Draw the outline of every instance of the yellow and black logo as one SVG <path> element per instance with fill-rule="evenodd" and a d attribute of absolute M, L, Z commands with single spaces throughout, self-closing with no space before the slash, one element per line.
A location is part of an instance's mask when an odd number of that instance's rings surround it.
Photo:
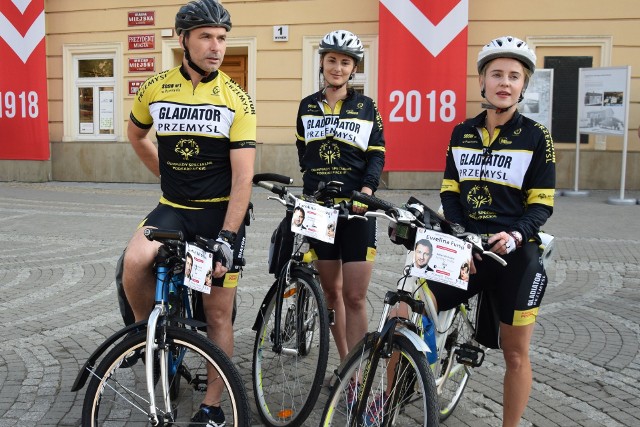
<path fill-rule="evenodd" d="M 198 144 L 192 139 L 180 139 L 176 145 L 175 152 L 181 155 L 186 162 L 192 157 L 198 155 L 200 151 Z"/>
<path fill-rule="evenodd" d="M 489 190 L 487 186 L 481 185 L 476 185 L 472 187 L 467 196 L 467 200 L 470 205 L 475 209 L 492 204 L 492 197 Z"/>
<path fill-rule="evenodd" d="M 321 144 L 319 151 L 320 158 L 324 160 L 327 164 L 331 164 L 334 161 L 340 158 L 340 150 L 337 144 L 333 144 L 326 142 Z"/>

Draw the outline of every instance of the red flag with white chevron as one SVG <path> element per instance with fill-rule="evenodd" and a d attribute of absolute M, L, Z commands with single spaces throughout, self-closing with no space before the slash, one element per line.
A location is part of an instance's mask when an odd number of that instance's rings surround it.
<path fill-rule="evenodd" d="M 379 78 L 378 104 L 383 118 L 387 152 L 385 171 L 444 171 L 446 150 L 453 127 L 465 118 L 466 110 L 467 46 L 468 0 L 380 0 L 379 17 Z"/>
<path fill-rule="evenodd" d="M 50 159 L 48 124 L 48 109 L 46 65 L 44 0 L 1 0 L 0 5 L 0 160 L 46 160 Z"/>

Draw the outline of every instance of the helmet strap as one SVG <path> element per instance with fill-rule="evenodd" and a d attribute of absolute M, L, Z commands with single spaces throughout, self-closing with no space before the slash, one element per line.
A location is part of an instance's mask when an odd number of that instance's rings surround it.
<path fill-rule="evenodd" d="M 182 40 L 185 57 L 187 61 L 188 66 L 198 73 L 204 77 L 208 76 L 211 73 L 206 71 L 201 68 L 196 64 L 193 62 L 189 51 L 186 45 L 186 40 L 188 36 L 188 32 L 184 35 L 183 40 L 183 42 Z"/>

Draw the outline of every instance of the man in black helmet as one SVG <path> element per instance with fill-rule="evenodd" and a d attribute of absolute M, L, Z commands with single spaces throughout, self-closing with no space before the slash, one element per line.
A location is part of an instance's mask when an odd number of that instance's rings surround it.
<path fill-rule="evenodd" d="M 142 232 L 146 227 L 182 230 L 187 241 L 193 241 L 196 235 L 216 239 L 220 244 L 219 256 L 224 261 L 214 263 L 211 293 L 203 296 L 208 336 L 231 357 L 233 350 L 232 309 L 239 273 L 232 260 L 239 258 L 245 242 L 243 222 L 250 198 L 255 155 L 256 123 L 255 110 L 250 96 L 224 73 L 219 70 L 225 54 L 227 33 L 232 27 L 228 11 L 215 0 L 196 0 L 184 5 L 176 15 L 176 29 L 184 54 L 181 66 L 160 73 L 148 79 L 140 88 L 135 97 L 128 126 L 128 137 L 136 153 L 150 171 L 161 178 L 162 196 L 158 205 L 144 220 L 129 242 L 124 259 L 124 287 L 137 321 L 147 318 L 153 306 L 155 284 L 151 269 L 159 244 L 146 239 Z M 210 383 L 202 405 L 192 420 L 211 426 L 224 426 L 225 418 L 219 407 L 221 388 L 216 385 L 219 381 Z M 148 134 L 152 125 L 156 131 L 157 149 Z M 216 374 L 210 366 L 209 377 Z"/>

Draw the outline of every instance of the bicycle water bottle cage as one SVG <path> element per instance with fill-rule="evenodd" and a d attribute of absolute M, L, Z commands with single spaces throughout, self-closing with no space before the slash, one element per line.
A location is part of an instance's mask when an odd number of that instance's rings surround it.
<path fill-rule="evenodd" d="M 484 350 L 481 348 L 468 343 L 463 343 L 456 351 L 456 359 L 458 363 L 466 365 L 472 367 L 476 368 L 481 366 L 484 360 L 485 354 Z"/>

